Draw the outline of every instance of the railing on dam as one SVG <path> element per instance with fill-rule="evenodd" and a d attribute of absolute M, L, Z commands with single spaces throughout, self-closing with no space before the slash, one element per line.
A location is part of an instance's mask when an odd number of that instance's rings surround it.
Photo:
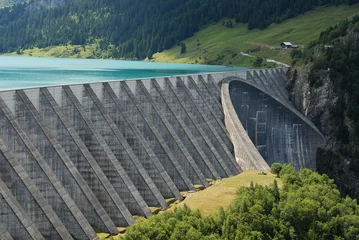
<path fill-rule="evenodd" d="M 195 185 L 209 186 L 209 179 L 219 179 L 235 175 L 249 168 L 268 169 L 267 162 L 280 161 L 315 168 L 315 158 L 313 154 L 323 139 L 313 124 L 294 109 L 288 100 L 284 85 L 287 69 L 270 69 L 266 70 L 219 73 L 134 80 L 91 83 L 0 91 L 0 239 L 18 238 L 23 239 L 96 239 L 95 228 L 105 232 L 118 233 L 117 227 L 130 225 L 134 222 L 133 215 L 149 217 L 152 213 L 150 207 L 166 208 L 168 199 L 182 199 L 181 191 L 195 190 Z"/>

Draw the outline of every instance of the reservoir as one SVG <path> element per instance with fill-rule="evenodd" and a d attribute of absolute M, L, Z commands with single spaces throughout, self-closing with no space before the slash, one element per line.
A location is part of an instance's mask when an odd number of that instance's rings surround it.
<path fill-rule="evenodd" d="M 246 70 L 246 68 L 209 65 L 179 64 L 136 61 L 109 60 L 97 59 L 76 59 L 54 58 L 18 57 L 0 56 L 0 90 L 55 85 L 60 85 L 93 82 L 129 79 L 151 78 L 152 77 L 169 76 L 195 74 L 211 72 L 222 72 Z"/>

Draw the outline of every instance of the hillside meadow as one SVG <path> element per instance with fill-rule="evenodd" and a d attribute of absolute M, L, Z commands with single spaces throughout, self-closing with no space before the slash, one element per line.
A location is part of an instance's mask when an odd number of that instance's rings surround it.
<path fill-rule="evenodd" d="M 162 62 L 185 63 L 199 63 L 203 64 L 208 63 L 251 67 L 256 59 L 240 55 L 240 52 L 245 52 L 255 56 L 272 59 L 289 64 L 291 63 L 290 50 L 281 49 L 279 45 L 284 41 L 288 41 L 294 44 L 299 44 L 301 49 L 310 42 L 318 39 L 321 32 L 347 18 L 351 17 L 359 12 L 359 3 L 351 6 L 347 6 L 343 5 L 335 7 L 321 7 L 292 19 L 290 19 L 279 24 L 272 24 L 267 28 L 263 30 L 257 29 L 248 30 L 246 24 L 234 24 L 232 29 L 227 27 L 223 23 L 229 20 L 225 19 L 216 24 L 208 26 L 202 29 L 193 36 L 183 41 L 186 46 L 186 53 L 182 54 L 179 45 L 163 52 L 154 54 L 152 61 Z M 233 24 L 236 21 L 232 20 Z"/>

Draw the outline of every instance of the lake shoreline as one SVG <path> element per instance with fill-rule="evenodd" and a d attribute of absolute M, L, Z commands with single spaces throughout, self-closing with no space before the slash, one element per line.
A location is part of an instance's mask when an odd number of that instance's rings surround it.
<path fill-rule="evenodd" d="M 0 89 L 14 89 L 31 87 L 73 84 L 80 83 L 102 82 L 120 80 L 149 78 L 154 77 L 164 77 L 182 75 L 193 75 L 212 72 L 223 72 L 247 70 L 249 68 L 219 66 L 215 65 L 183 64 L 165 63 L 138 61 L 129 61 L 106 59 L 87 59 L 65 58 L 26 57 L 22 56 L 0 56 Z"/>

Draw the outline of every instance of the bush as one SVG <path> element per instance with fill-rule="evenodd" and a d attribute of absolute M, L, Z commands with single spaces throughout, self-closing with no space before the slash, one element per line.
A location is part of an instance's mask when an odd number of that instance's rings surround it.
<path fill-rule="evenodd" d="M 303 54 L 301 50 L 297 49 L 293 49 L 290 54 L 292 59 L 301 58 L 302 58 Z"/>
<path fill-rule="evenodd" d="M 185 43 L 181 42 L 180 44 L 181 48 L 181 54 L 184 54 L 186 51 L 186 47 Z"/>
<path fill-rule="evenodd" d="M 281 176 L 279 175 L 282 169 L 282 164 L 278 163 L 273 163 L 271 167 L 271 173 L 276 174 L 277 174 L 277 177 Z"/>
<path fill-rule="evenodd" d="M 263 58 L 259 57 L 258 56 L 253 64 L 254 67 L 260 67 L 262 64 L 264 60 Z"/>

